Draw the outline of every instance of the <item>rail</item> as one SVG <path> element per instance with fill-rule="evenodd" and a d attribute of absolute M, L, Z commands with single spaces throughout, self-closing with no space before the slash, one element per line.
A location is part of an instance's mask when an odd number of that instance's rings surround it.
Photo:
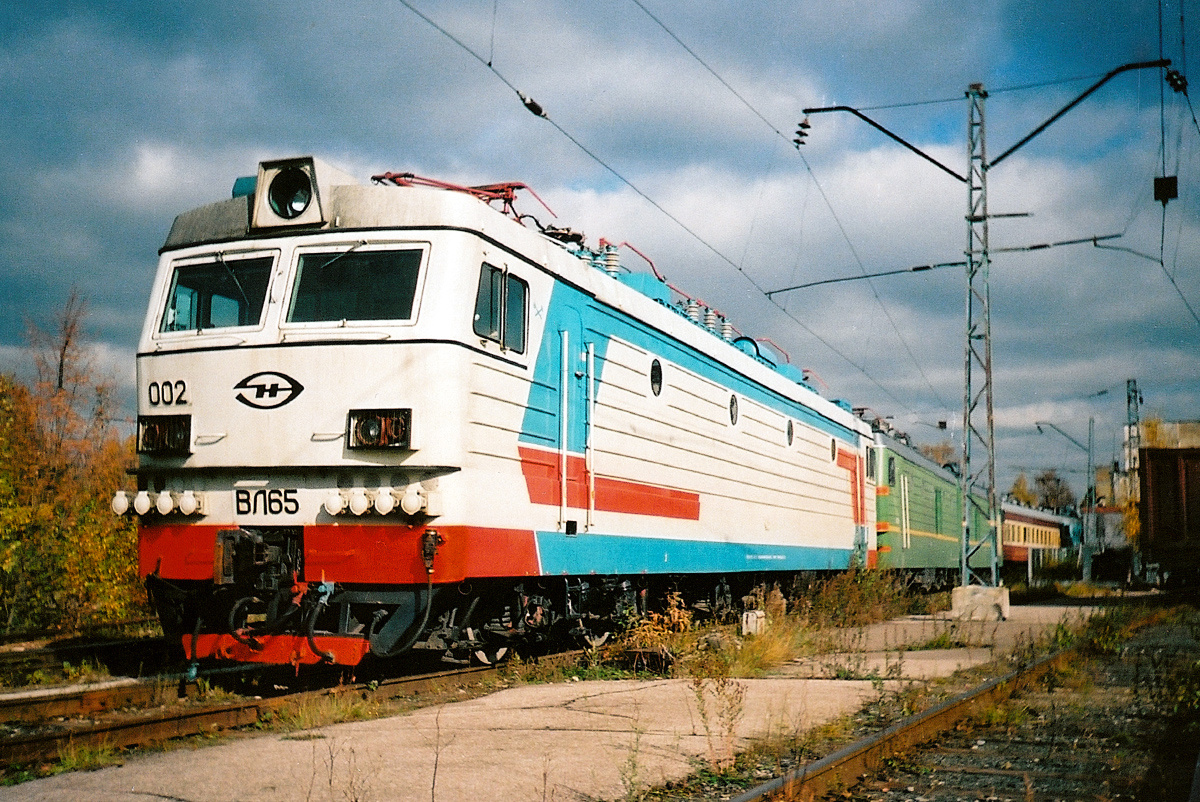
<path fill-rule="evenodd" d="M 834 789 L 852 786 L 863 775 L 875 771 L 887 760 L 935 737 L 976 713 L 1007 698 L 1065 662 L 1075 655 L 1075 649 L 1067 649 L 1041 658 L 1004 676 L 994 679 L 924 712 L 907 718 L 888 728 L 849 745 L 823 758 L 738 796 L 731 802 L 760 802 L 784 800 L 816 800 Z"/>
<path fill-rule="evenodd" d="M 196 687 L 175 677 L 134 684 L 111 683 L 110 687 L 85 688 L 57 694 L 21 694 L 22 698 L 0 700 L 0 719 L 39 723 L 58 717 L 106 713 L 112 716 L 96 721 L 78 720 L 48 729 L 0 737 L 0 767 L 56 759 L 68 748 L 121 748 L 149 745 L 176 738 L 253 724 L 289 707 L 323 697 L 363 694 L 380 701 L 451 689 L 497 675 L 498 667 L 482 666 L 293 693 L 273 698 L 259 698 L 203 704 L 176 704 L 128 713 L 127 708 L 166 704 L 175 701 L 184 686 Z M 557 662 L 578 661 L 583 652 L 576 650 L 546 657 L 541 660 Z"/>

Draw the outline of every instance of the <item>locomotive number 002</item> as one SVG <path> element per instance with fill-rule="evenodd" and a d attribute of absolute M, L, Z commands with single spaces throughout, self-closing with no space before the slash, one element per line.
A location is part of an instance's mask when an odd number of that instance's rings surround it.
<path fill-rule="evenodd" d="M 252 490 L 239 488 L 234 491 L 235 509 L 237 515 L 279 515 L 284 514 L 293 515 L 299 512 L 299 503 L 296 497 L 297 489 L 281 489 L 277 488 Z"/>
<path fill-rule="evenodd" d="M 147 388 L 149 405 L 154 406 L 185 405 L 189 403 L 186 395 L 187 391 L 186 383 L 182 380 L 150 382 Z"/>

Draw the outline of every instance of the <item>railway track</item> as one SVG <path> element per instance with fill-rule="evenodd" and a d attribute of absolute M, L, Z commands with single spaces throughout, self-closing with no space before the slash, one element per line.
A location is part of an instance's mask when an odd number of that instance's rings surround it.
<path fill-rule="evenodd" d="M 66 678 L 71 670 L 100 670 L 114 676 L 139 676 L 161 672 L 177 660 L 176 649 L 162 637 L 136 638 L 104 639 L 85 639 L 50 642 L 28 647 L 10 646 L 0 652 L 0 682 L 16 687 L 26 684 L 32 678 Z"/>
<path fill-rule="evenodd" d="M 271 719 L 313 700 L 357 696 L 377 702 L 457 690 L 496 676 L 498 669 L 490 665 L 328 687 L 265 698 L 258 697 L 206 702 L 199 696 L 198 683 L 176 676 L 137 682 L 116 682 L 103 685 L 17 694 L 0 700 L 0 719 L 11 722 L 0 737 L 0 767 L 58 759 L 67 749 L 123 748 L 156 744 L 170 739 L 240 727 Z M 545 656 L 542 661 L 566 663 L 580 659 L 580 650 Z"/>
<path fill-rule="evenodd" d="M 917 800 L 924 802 L 967 799 L 1143 799 L 1188 798 L 1200 744 L 1195 724 L 1200 715 L 1200 647 L 1185 626 L 1159 626 L 1142 633 L 1112 653 L 1098 656 L 1074 649 L 1048 656 L 862 739 L 734 798 L 734 802 L 797 800 L 834 800 L 858 802 Z"/>

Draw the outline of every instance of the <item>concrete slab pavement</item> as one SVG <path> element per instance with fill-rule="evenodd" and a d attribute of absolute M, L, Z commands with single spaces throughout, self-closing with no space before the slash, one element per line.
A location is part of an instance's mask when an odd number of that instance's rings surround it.
<path fill-rule="evenodd" d="M 1035 644 L 1052 633 L 1059 625 L 1070 628 L 1081 624 L 1095 610 L 1081 607 L 1030 606 L 1012 607 L 1008 619 L 1003 621 L 957 620 L 945 614 L 907 616 L 868 626 L 841 630 L 831 634 L 833 649 L 825 654 L 799 660 L 782 667 L 778 673 L 801 678 L 878 678 L 904 680 L 926 680 L 946 676 L 959 670 L 990 662 L 998 657 Z"/>
<path fill-rule="evenodd" d="M 625 798 L 629 789 L 685 777 L 698 762 L 724 749 L 721 717 L 711 711 L 707 728 L 689 680 L 574 682 L 511 688 L 483 697 L 377 720 L 334 725 L 307 732 L 230 740 L 205 748 L 189 747 L 131 758 L 125 765 L 92 772 L 67 774 L 0 789 L 0 800 L 36 801 L 84 799 L 99 802 L 166 800 L 193 802 L 325 800 L 588 800 Z M 802 666 L 792 665 L 770 678 L 739 680 L 744 696 L 734 732 L 739 744 L 773 733 L 795 734 L 857 710 L 879 691 L 869 680 L 804 679 Z M 991 658 L 995 648 L 1053 629 L 1063 617 L 1063 608 L 1015 608 L 1008 622 L 993 623 L 992 642 L 973 649 L 905 653 L 897 677 L 926 678 L 952 673 L 958 667 Z M 869 628 L 858 638 L 865 646 L 880 645 L 873 659 L 895 652 L 900 637 L 918 639 L 928 630 L 920 620 L 902 620 Z M 708 710 L 715 710 L 715 700 L 708 696 Z"/>
<path fill-rule="evenodd" d="M 624 797 L 629 784 L 654 784 L 685 776 L 713 749 L 721 750 L 722 728 L 715 713 L 710 716 L 712 746 L 687 680 L 654 681 L 574 682 L 513 688 L 477 699 L 422 710 L 400 717 L 336 725 L 305 733 L 267 736 L 132 758 L 125 766 L 54 777 L 0 790 L 0 799 L 39 801 L 81 799 L 103 802 L 161 799 L 197 802 L 372 799 L 377 800 L 552 800 L 611 799 Z M 735 726 L 739 744 L 756 735 L 799 732 L 856 710 L 875 693 L 870 682 L 775 679 L 745 680 L 744 712 Z"/>

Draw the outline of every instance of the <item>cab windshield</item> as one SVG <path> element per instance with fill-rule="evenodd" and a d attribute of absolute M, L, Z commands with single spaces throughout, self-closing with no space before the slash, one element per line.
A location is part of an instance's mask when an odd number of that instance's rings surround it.
<path fill-rule="evenodd" d="M 422 253 L 420 248 L 388 251 L 346 251 L 331 253 L 310 253 L 301 255 L 287 319 L 289 323 L 408 320 L 412 317 Z"/>
<path fill-rule="evenodd" d="M 159 332 L 181 332 L 256 325 L 260 323 L 274 258 L 270 256 L 253 258 L 231 259 L 218 256 L 217 260 L 176 266 Z"/>

